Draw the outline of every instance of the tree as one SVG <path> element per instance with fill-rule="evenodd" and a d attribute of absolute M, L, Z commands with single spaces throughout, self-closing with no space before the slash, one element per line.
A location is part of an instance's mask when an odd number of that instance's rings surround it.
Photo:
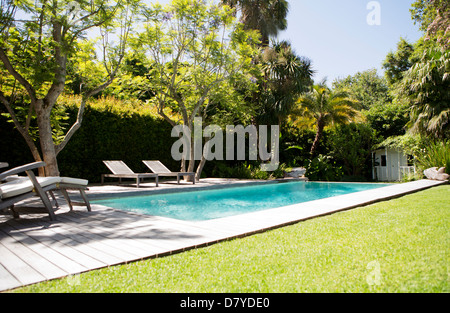
<path fill-rule="evenodd" d="M 416 0 L 412 5 L 411 11 L 412 18 L 415 22 L 420 24 L 420 29 L 426 33 L 425 39 L 430 40 L 435 40 L 443 49 L 450 49 L 450 3 L 446 0 Z"/>
<path fill-rule="evenodd" d="M 359 72 L 352 76 L 350 75 L 343 79 L 338 79 L 333 82 L 332 87 L 336 90 L 343 90 L 349 92 L 352 97 L 359 101 L 362 109 L 368 110 L 375 105 L 383 105 L 393 100 L 389 94 L 389 87 L 384 78 L 379 76 L 376 69 L 371 69 L 363 72 Z"/>
<path fill-rule="evenodd" d="M 384 77 L 378 75 L 375 69 L 359 72 L 352 76 L 337 80 L 333 82 L 333 87 L 337 89 L 349 91 L 352 96 L 361 103 L 362 113 L 372 128 L 376 130 L 378 134 L 385 138 L 391 136 L 404 134 L 406 125 L 409 119 L 408 114 L 408 105 L 396 97 L 394 84 L 398 83 L 397 79 L 392 79 L 390 84 L 388 83 L 389 77 L 397 76 L 401 80 L 403 71 L 396 71 L 400 68 L 396 65 L 392 65 L 395 70 L 395 74 Z M 396 61 L 397 53 L 392 53 Z"/>
<path fill-rule="evenodd" d="M 351 98 L 348 92 L 340 90 L 336 91 L 332 90 L 326 86 L 325 81 L 320 84 L 314 85 L 308 93 L 298 98 L 298 106 L 295 116 L 306 117 L 315 123 L 316 133 L 314 141 L 311 148 L 310 153 L 313 157 L 318 147 L 318 145 L 322 137 L 325 126 L 335 124 L 344 124 L 352 121 L 360 115 L 357 109 L 360 105 L 359 102 Z"/>
<path fill-rule="evenodd" d="M 141 55 L 151 70 L 149 76 L 151 83 L 148 87 L 156 94 L 151 101 L 157 108 L 159 114 L 172 126 L 185 125 L 193 135 L 195 117 L 203 117 L 203 128 L 208 124 L 208 118 L 212 117 L 211 112 L 218 114 L 223 111 L 222 117 L 231 112 L 245 115 L 249 108 L 244 108 L 243 96 L 235 91 L 235 86 L 245 86 L 244 90 L 250 90 L 254 83 L 250 80 L 256 73 L 252 73 L 254 65 L 252 61 L 257 52 L 254 40 L 258 39 L 257 32 L 244 30 L 242 24 L 236 23 L 232 11 L 228 6 L 208 5 L 201 1 L 189 0 L 176 0 L 164 7 L 158 4 L 153 5 L 146 13 L 147 21 L 144 25 L 145 30 L 135 40 L 136 48 L 140 51 L 146 51 L 149 55 Z M 192 172 L 195 166 L 195 140 L 190 140 L 191 146 L 187 171 Z M 197 177 L 199 178 L 206 159 L 203 155 L 197 168 Z M 181 170 L 186 171 L 185 159 L 181 159 Z"/>
<path fill-rule="evenodd" d="M 116 76 L 123 57 L 132 19 L 136 18 L 130 11 L 138 2 L 122 1 L 112 6 L 105 0 L 71 1 L 20 1 L 4 0 L 2 4 L 1 21 L 0 54 L 2 78 L 0 82 L 0 100 L 6 108 L 10 118 L 25 140 L 36 162 L 42 160 L 46 163 L 45 172 L 40 172 L 41 175 L 59 176 L 57 159 L 58 155 L 81 125 L 86 100 L 106 88 Z M 99 28 L 103 44 L 101 54 L 103 78 L 98 79 L 98 83 L 82 90 L 83 95 L 78 114 L 78 118 L 65 135 L 54 138 L 54 122 L 59 110 L 57 105 L 58 97 L 63 93 L 67 83 L 69 64 L 76 55 L 81 43 L 86 40 L 86 33 Z M 36 120 L 38 140 L 40 144 L 40 150 L 30 133 L 31 129 L 30 125 L 34 116 Z M 108 39 L 115 34 L 117 44 L 112 44 Z"/>
<path fill-rule="evenodd" d="M 233 8 L 238 8 L 240 13 L 240 21 L 245 25 L 244 29 L 258 30 L 262 36 L 261 40 L 261 44 L 266 47 L 268 46 L 270 37 L 276 37 L 279 31 L 287 29 L 287 16 L 289 9 L 287 0 L 222 0 L 222 3 L 228 5 Z"/>
<path fill-rule="evenodd" d="M 412 133 L 442 139 L 449 137 L 450 104 L 450 50 L 450 5 L 448 1 L 442 0 L 416 0 L 412 5 L 411 14 L 414 21 L 420 24 L 420 29 L 427 33 L 416 45 L 414 54 L 416 59 L 413 65 L 403 74 L 403 79 L 399 85 L 399 95 L 408 101 L 411 107 L 410 120 L 410 129 Z"/>
<path fill-rule="evenodd" d="M 442 139 L 449 137 L 450 131 L 450 51 L 436 46 L 425 51 L 420 61 L 418 62 L 406 72 L 401 85 L 401 92 L 410 101 L 411 107 L 411 122 L 410 124 L 412 133 L 419 133 L 423 135 Z"/>
<path fill-rule="evenodd" d="M 291 112 L 295 105 L 296 101 L 301 94 L 309 89 L 313 83 L 311 77 L 313 72 L 310 60 L 306 58 L 298 56 L 292 48 L 289 42 L 284 41 L 273 44 L 275 46 L 265 48 L 258 60 L 262 67 L 263 74 L 260 83 L 260 92 L 256 100 L 261 107 L 258 118 L 258 123 L 277 123 L 281 125 L 283 121 Z"/>
<path fill-rule="evenodd" d="M 376 136 L 374 131 L 368 124 L 362 123 L 349 123 L 351 124 L 340 125 L 334 128 L 328 139 L 330 145 L 331 151 L 330 153 L 338 163 L 342 163 L 345 174 L 349 176 L 353 176 L 356 179 L 364 177 L 370 180 L 371 168 L 371 154 L 373 146 L 376 141 Z"/>
<path fill-rule="evenodd" d="M 397 50 L 394 52 L 389 52 L 384 61 L 382 65 L 383 69 L 385 69 L 385 76 L 387 81 L 390 86 L 394 85 L 402 80 L 404 72 L 405 72 L 415 63 L 410 59 L 413 55 L 414 51 L 414 47 L 408 42 L 404 39 L 402 37 L 397 44 Z"/>
<path fill-rule="evenodd" d="M 385 139 L 392 136 L 397 136 L 405 134 L 406 126 L 409 121 L 409 106 L 403 103 L 387 102 L 388 103 L 377 104 L 373 105 L 368 111 L 364 112 L 367 123 L 375 130 L 378 135 Z"/>

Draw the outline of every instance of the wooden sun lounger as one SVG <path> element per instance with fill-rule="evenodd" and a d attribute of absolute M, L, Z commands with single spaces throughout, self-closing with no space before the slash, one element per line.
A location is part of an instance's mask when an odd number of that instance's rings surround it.
<path fill-rule="evenodd" d="M 141 180 L 145 178 L 154 177 L 155 181 L 156 187 L 158 187 L 158 175 L 153 173 L 135 173 L 122 161 L 103 161 L 103 162 L 113 174 L 101 174 L 101 184 L 105 183 L 104 182 L 104 178 L 107 177 L 115 178 L 119 178 L 119 184 L 122 178 L 129 178 L 136 179 L 137 188 L 139 188 Z"/>
<path fill-rule="evenodd" d="M 90 204 L 85 193 L 88 181 L 81 179 L 66 177 L 36 177 L 33 170 L 45 166 L 44 162 L 36 162 L 17 167 L 4 172 L 0 173 L 0 182 L 4 181 L 0 186 L 0 210 L 9 209 L 15 218 L 19 218 L 19 213 L 48 213 L 51 220 L 56 220 L 53 207 L 47 193 L 48 191 L 52 196 L 55 201 L 56 200 L 53 194 L 54 191 L 61 191 L 71 210 L 73 205 L 85 205 L 90 212 L 91 210 Z M 19 202 L 37 196 L 40 198 L 45 208 L 18 207 L 15 205 Z M 67 192 L 69 189 L 79 190 L 84 203 L 76 203 L 71 200 Z M 28 176 L 14 176 L 14 175 L 25 172 Z"/>
<path fill-rule="evenodd" d="M 177 181 L 178 185 L 180 182 L 180 177 L 183 176 L 192 176 L 193 178 L 192 182 L 195 184 L 195 177 L 196 173 L 194 172 L 173 172 L 171 171 L 159 161 L 143 161 L 144 164 L 154 173 L 160 176 L 175 176 L 177 177 Z"/>

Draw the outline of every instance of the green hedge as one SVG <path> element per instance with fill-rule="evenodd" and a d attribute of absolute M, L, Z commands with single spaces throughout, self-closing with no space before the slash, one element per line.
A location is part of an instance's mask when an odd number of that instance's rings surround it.
<path fill-rule="evenodd" d="M 61 175 L 87 178 L 91 182 L 98 182 L 102 173 L 109 173 L 102 160 L 123 160 L 134 172 L 147 172 L 148 170 L 141 160 L 159 160 L 173 170 L 178 170 L 179 164 L 173 160 L 170 152 L 172 144 L 176 139 L 170 137 L 171 127 L 168 123 L 160 119 L 147 115 L 134 114 L 130 116 L 118 116 L 117 114 L 105 111 L 100 111 L 88 107 L 85 113 L 82 126 L 73 137 L 66 147 L 59 155 L 58 159 Z M 71 116 L 75 115 L 74 111 Z"/>
<path fill-rule="evenodd" d="M 172 170 L 179 170 L 179 162 L 173 160 L 170 153 L 171 147 L 176 138 L 171 138 L 171 127 L 167 122 L 148 113 L 131 112 L 125 113 L 103 107 L 87 105 L 82 126 L 74 135 L 65 148 L 58 156 L 58 162 L 61 176 L 67 176 L 85 178 L 91 182 L 99 182 L 101 174 L 109 172 L 102 160 L 123 160 L 136 172 L 147 172 L 148 170 L 141 160 L 159 160 Z M 19 133 L 14 128 L 12 123 L 8 123 L 4 117 L 0 117 L 0 144 L 2 148 L 0 152 L 0 160 L 9 163 L 11 167 L 34 161 L 30 151 Z M 77 109 L 75 106 L 70 106 L 66 109 L 69 115 L 68 126 L 76 120 Z"/>
<path fill-rule="evenodd" d="M 102 160 L 123 160 L 136 172 L 148 172 L 141 160 L 159 160 L 173 171 L 178 171 L 180 164 L 171 158 L 171 146 L 177 139 L 170 136 L 172 127 L 167 122 L 160 118 L 153 109 L 136 100 L 121 100 L 106 97 L 91 101 L 86 107 L 82 126 L 75 134 L 58 157 L 58 162 L 61 175 L 88 179 L 92 184 L 100 181 L 101 174 L 109 172 Z M 315 136 L 314 130 L 300 130 L 290 125 L 282 128 L 282 137 L 280 143 L 280 161 L 284 167 L 306 166 L 309 175 L 315 180 L 339 180 L 341 175 L 330 175 L 329 167 L 342 170 L 347 164 L 333 153 L 333 131 L 326 131 L 318 151 L 319 154 L 335 156 L 334 160 L 318 159 L 314 163 L 308 153 Z M 6 117 L 0 116 L 0 162 L 8 162 L 11 167 L 34 161 L 31 154 L 21 135 L 14 128 L 12 123 L 7 122 Z M 210 161 L 205 164 L 202 176 L 249 178 L 264 178 L 269 174 L 258 172 L 259 162 L 225 161 Z M 76 120 L 79 99 L 73 96 L 68 96 L 61 99 L 60 104 L 65 106 L 69 118 L 67 122 L 67 128 Z M 354 149 L 359 151 L 367 140 L 362 143 L 355 143 Z M 370 164 L 364 164 L 363 169 L 365 174 L 370 172 Z M 282 176 L 282 171 L 274 176 Z M 370 181 L 370 175 L 364 178 Z"/>

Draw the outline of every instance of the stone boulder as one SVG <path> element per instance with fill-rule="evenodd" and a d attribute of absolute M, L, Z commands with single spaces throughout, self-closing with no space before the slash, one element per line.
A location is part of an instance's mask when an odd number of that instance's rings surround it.
<path fill-rule="evenodd" d="M 438 169 L 437 167 L 432 167 L 434 168 L 429 168 L 425 170 L 424 171 L 424 175 L 425 175 L 427 179 L 443 181 L 449 179 L 449 176 L 446 172 L 445 174 L 445 169 L 446 168 L 442 167 Z"/>
<path fill-rule="evenodd" d="M 299 167 L 295 168 L 291 168 L 293 169 L 289 172 L 286 172 L 285 175 L 285 177 L 290 177 L 297 178 L 304 177 L 305 173 L 306 173 L 306 169 L 302 167 Z"/>

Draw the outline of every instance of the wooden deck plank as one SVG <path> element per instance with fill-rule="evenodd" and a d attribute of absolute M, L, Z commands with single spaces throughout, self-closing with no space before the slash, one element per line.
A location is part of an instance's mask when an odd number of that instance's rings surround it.
<path fill-rule="evenodd" d="M 4 267 L 0 263 L 0 291 L 9 289 L 21 286 L 23 284 L 18 280 Z"/>
<path fill-rule="evenodd" d="M 178 227 L 174 227 L 173 223 L 162 222 L 145 216 L 134 216 L 135 222 L 127 223 L 124 225 L 118 225 L 113 222 L 108 222 L 108 218 L 97 219 L 94 215 L 90 221 L 90 225 L 95 226 L 94 228 L 98 231 L 102 232 L 104 236 L 112 238 L 119 237 L 123 239 L 127 239 L 128 244 L 140 246 L 144 245 L 151 249 L 157 249 L 160 251 L 162 247 L 166 252 L 168 248 L 179 250 L 180 245 L 185 245 L 185 240 L 183 241 L 183 237 L 189 237 L 189 240 L 196 240 L 203 235 L 199 234 L 196 234 L 191 231 L 184 231 Z M 118 213 L 120 217 L 124 212 L 112 211 L 108 213 L 114 216 Z M 109 219 L 114 221 L 117 219 Z M 114 228 L 114 232 L 110 230 Z"/>
<path fill-rule="evenodd" d="M 12 235 L 10 231 L 10 236 L 3 238 L 2 242 L 7 248 L 10 247 L 9 250 L 14 249 L 14 253 L 19 256 L 22 261 L 26 263 L 31 267 L 35 269 L 47 279 L 51 279 L 64 276 L 68 274 L 68 273 L 57 266 L 52 262 L 43 257 L 37 253 L 25 243 L 24 243 L 13 234 Z"/>
<path fill-rule="evenodd" d="M 177 231 L 182 230 L 191 234 L 195 234 L 197 233 L 206 238 L 211 238 L 212 241 L 216 238 L 223 238 L 224 234 L 229 232 L 224 232 L 217 229 L 213 229 L 209 227 L 205 227 L 202 223 L 198 223 L 167 218 L 163 217 L 155 216 L 145 216 L 137 214 L 131 213 L 126 212 L 118 210 L 114 210 L 114 215 L 135 215 L 134 219 L 126 225 L 131 229 L 138 229 L 141 227 L 148 227 L 152 224 L 157 225 L 159 229 L 176 229 Z M 100 219 L 102 222 L 109 223 L 114 226 L 119 223 L 116 218 L 111 220 L 105 219 L 101 216 L 94 216 L 93 219 Z M 83 212 L 77 213 L 84 215 L 89 213 Z"/>
<path fill-rule="evenodd" d="M 192 233 L 184 233 L 172 225 L 162 224 L 157 218 L 144 216 L 140 215 L 130 214 L 126 212 L 113 210 L 104 210 L 102 215 L 94 215 L 90 216 L 90 213 L 81 212 L 77 212 L 77 215 L 87 215 L 89 218 L 89 224 L 91 228 L 102 233 L 103 236 L 111 239 L 121 237 L 127 245 L 132 245 L 141 248 L 145 248 L 144 257 L 148 257 L 178 250 L 186 246 L 187 243 L 175 238 L 188 236 L 192 237 Z M 121 219 L 122 215 L 127 223 L 123 223 Z"/>
<path fill-rule="evenodd" d="M 39 219 L 35 220 L 41 228 L 44 227 L 56 233 L 58 233 L 64 237 L 64 241 L 62 243 L 76 247 L 82 252 L 100 261 L 106 265 L 111 265 L 120 263 L 124 261 L 124 258 L 120 258 L 113 254 L 117 251 L 110 251 L 111 249 L 107 246 L 105 246 L 99 242 L 93 242 L 88 238 L 79 233 L 81 231 L 76 227 L 71 226 L 73 225 L 66 225 L 60 222 L 51 222 L 46 219 Z M 26 221 L 27 224 L 31 223 L 31 219 Z M 83 234 L 86 231 L 82 231 Z M 21 222 L 26 222 L 22 220 Z"/>
<path fill-rule="evenodd" d="M 61 215 L 58 216 L 59 226 L 59 231 L 65 231 L 72 241 L 73 244 L 88 246 L 103 253 L 103 254 L 108 256 L 109 261 L 109 265 L 116 264 L 127 261 L 136 257 L 135 255 L 132 255 L 114 246 L 114 243 L 107 243 L 104 239 L 104 237 L 98 235 L 88 230 L 78 228 L 72 225 L 65 225 L 64 220 Z M 46 221 L 43 223 L 47 223 Z"/>
<path fill-rule="evenodd" d="M 5 246 L 1 241 L 0 246 L 1 264 L 8 272 L 13 273 L 13 275 L 22 285 L 26 285 L 41 281 L 46 280 L 45 277 L 33 268 Z"/>
<path fill-rule="evenodd" d="M 75 235 L 68 234 L 63 236 L 65 238 L 61 240 L 61 243 L 69 245 L 74 245 L 75 248 L 81 252 L 87 255 L 93 259 L 97 261 L 92 267 L 94 269 L 121 263 L 123 259 L 116 256 L 112 253 L 110 253 L 108 248 L 100 245 L 85 243 L 79 236 Z"/>
<path fill-rule="evenodd" d="M 96 225 L 91 225 L 91 228 L 87 234 L 86 232 L 86 236 L 93 240 L 100 242 L 112 249 L 116 250 L 118 255 L 121 255 L 128 260 L 134 260 L 142 258 L 143 255 L 148 254 L 142 247 L 137 247 L 128 241 L 124 240 L 121 236 L 121 230 L 112 228 L 112 229 L 101 228 Z M 70 218 L 67 219 L 70 220 Z"/>
<path fill-rule="evenodd" d="M 140 247 L 144 246 L 147 253 L 144 253 L 143 257 L 148 257 L 175 252 L 210 243 L 216 242 L 224 238 L 224 234 L 204 227 L 194 223 L 153 216 L 148 216 L 112 209 L 102 210 L 102 214 L 96 214 L 92 215 L 91 212 L 78 211 L 76 215 L 83 215 L 88 217 L 90 225 L 96 229 L 102 229 L 103 235 L 117 237 L 120 233 L 120 237 L 127 240 L 126 243 Z M 115 229 L 113 234 L 107 234 L 111 229 Z"/>
<path fill-rule="evenodd" d="M 23 233 L 41 242 L 49 247 L 58 251 L 65 256 L 78 263 L 87 269 L 95 268 L 99 268 L 109 264 L 99 261 L 98 259 L 94 258 L 87 253 L 82 249 L 78 249 L 79 245 L 74 245 L 71 239 L 59 233 L 52 228 L 51 227 L 43 228 L 40 226 L 39 229 L 27 230 L 23 231 Z M 22 224 L 18 221 L 10 221 L 9 224 L 13 224 L 20 230 Z M 27 225 L 28 227 L 33 225 L 37 227 L 40 225 L 33 223 L 28 222 Z M 97 250 L 91 250 L 95 252 Z"/>
<path fill-rule="evenodd" d="M 14 240 L 23 245 L 25 245 L 36 254 L 43 258 L 37 258 L 34 256 L 33 260 L 37 259 L 41 260 L 45 259 L 52 263 L 58 264 L 58 267 L 65 272 L 60 275 L 55 277 L 57 277 L 75 272 L 79 272 L 86 271 L 88 268 L 71 259 L 63 254 L 64 250 L 61 246 L 57 249 L 53 249 L 52 247 L 45 244 L 34 238 L 36 235 L 31 235 L 27 231 L 23 232 L 19 230 L 14 231 L 10 231 L 9 234 Z M 42 269 L 48 271 L 47 266 Z M 32 260 L 27 259 L 27 262 L 32 262 Z M 35 267 L 39 271 L 40 267 Z M 58 271 L 55 269 L 56 273 L 61 271 Z M 22 235 L 28 235 L 25 237 Z M 15 222 L 11 221 L 13 223 Z"/>

